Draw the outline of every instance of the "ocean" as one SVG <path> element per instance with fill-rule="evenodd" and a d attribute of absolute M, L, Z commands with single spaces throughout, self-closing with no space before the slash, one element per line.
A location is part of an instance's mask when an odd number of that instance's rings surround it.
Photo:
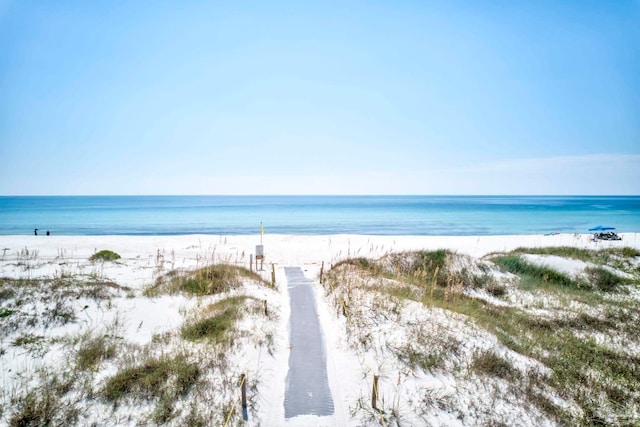
<path fill-rule="evenodd" d="M 0 235 L 32 234 L 36 227 L 42 235 L 48 230 L 55 235 L 167 235 L 190 234 L 242 235 L 259 233 L 262 221 L 265 233 L 304 235 L 351 234 L 384 235 L 492 235 L 566 233 L 587 233 L 588 228 L 598 225 L 614 226 L 620 232 L 640 232 L 640 196 L 19 196 L 1 196 L 0 201 Z"/>

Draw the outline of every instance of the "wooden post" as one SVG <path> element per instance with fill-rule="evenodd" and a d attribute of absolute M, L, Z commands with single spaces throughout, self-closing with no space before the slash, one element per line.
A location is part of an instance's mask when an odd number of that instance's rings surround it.
<path fill-rule="evenodd" d="M 264 300 L 264 315 L 267 316 L 268 316 L 267 300 Z"/>
<path fill-rule="evenodd" d="M 320 274 L 320 284 L 324 283 L 323 282 L 323 275 L 324 265 L 324 261 L 322 261 L 322 264 Z"/>
<path fill-rule="evenodd" d="M 340 296 L 340 300 L 342 308 L 342 312 L 345 317 L 347 317 L 347 311 L 346 304 L 343 298 L 341 297 Z"/>
<path fill-rule="evenodd" d="M 243 420 L 247 421 L 248 417 L 247 405 L 246 392 L 246 374 L 243 373 L 241 376 L 241 392 L 242 408 Z"/>
<path fill-rule="evenodd" d="M 275 287 L 275 267 L 273 263 L 272 264 L 272 286 Z"/>
<path fill-rule="evenodd" d="M 253 254 L 250 254 L 250 271 L 254 272 L 253 271 Z"/>
<path fill-rule="evenodd" d="M 378 376 L 374 374 L 373 381 L 372 399 L 371 403 L 373 410 L 377 410 L 378 390 Z"/>

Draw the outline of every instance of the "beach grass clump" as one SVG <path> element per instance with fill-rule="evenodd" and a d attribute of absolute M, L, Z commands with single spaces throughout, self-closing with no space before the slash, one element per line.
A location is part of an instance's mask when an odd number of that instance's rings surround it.
<path fill-rule="evenodd" d="M 589 282 L 598 290 L 606 292 L 614 291 L 626 282 L 624 279 L 604 268 L 600 267 L 589 267 L 585 269 Z"/>
<path fill-rule="evenodd" d="M 36 335 L 29 333 L 24 333 L 19 336 L 13 340 L 12 345 L 16 347 L 28 347 L 40 344 L 44 340 L 44 336 L 40 335 Z"/>
<path fill-rule="evenodd" d="M 118 254 L 110 250 L 101 250 L 91 255 L 92 256 L 88 259 L 93 262 L 98 261 L 102 261 L 106 262 L 113 261 L 120 259 L 122 257 Z"/>
<path fill-rule="evenodd" d="M 269 287 L 271 285 L 262 279 L 258 274 L 242 267 L 235 266 L 224 264 L 215 264 L 192 271 L 184 272 L 173 270 L 157 279 L 153 286 L 146 289 L 144 293 L 147 296 L 155 296 L 163 294 L 171 294 L 182 293 L 199 296 L 220 294 L 240 287 L 245 279 L 251 280 Z"/>
<path fill-rule="evenodd" d="M 526 261 L 520 255 L 503 255 L 496 256 L 491 259 L 494 263 L 509 272 L 521 276 L 527 276 L 539 282 L 547 284 L 551 284 L 562 287 L 574 289 L 583 289 L 588 286 L 585 282 L 579 280 L 573 279 L 567 275 L 545 266 L 539 266 Z"/>
<path fill-rule="evenodd" d="M 512 251 L 512 253 L 521 254 L 551 255 L 568 258 L 576 259 L 584 261 L 592 261 L 596 256 L 596 251 L 581 248 L 566 246 L 560 246 L 556 247 L 539 247 L 533 248 L 519 247 Z"/>
<path fill-rule="evenodd" d="M 76 358 L 76 364 L 80 370 L 93 370 L 102 361 L 114 358 L 116 354 L 116 347 L 114 343 L 109 340 L 107 336 L 102 335 L 94 337 L 89 336 L 83 341 Z"/>
<path fill-rule="evenodd" d="M 210 305 L 203 311 L 204 316 L 189 322 L 182 327 L 181 332 L 182 338 L 191 341 L 206 341 L 212 343 L 217 343 L 222 342 L 226 334 L 232 331 L 237 321 L 242 317 L 245 304 L 249 298 L 244 296 L 235 296 Z"/>
<path fill-rule="evenodd" d="M 446 250 L 436 250 L 432 251 L 425 251 L 405 252 L 397 254 L 391 254 L 387 256 L 385 262 L 388 263 L 388 270 L 391 274 L 391 278 L 399 276 L 416 284 L 421 284 L 430 281 L 440 286 L 446 286 L 447 282 L 447 278 L 452 273 L 447 270 L 449 257 L 453 254 Z"/>
<path fill-rule="evenodd" d="M 113 376 L 109 378 L 101 392 L 101 396 L 106 400 L 115 403 L 124 398 L 132 398 L 142 400 L 158 399 L 162 397 L 175 399 L 185 396 L 196 383 L 201 375 L 201 371 L 197 364 L 188 361 L 185 355 L 181 354 L 174 357 L 151 358 L 138 365 L 123 369 Z"/>
<path fill-rule="evenodd" d="M 22 397 L 16 403 L 15 411 L 11 416 L 9 420 L 9 426 L 13 427 L 36 426 L 63 425 L 74 425 L 77 421 L 79 414 L 79 410 L 75 408 L 61 405 L 60 400 L 53 390 L 41 390 L 37 391 L 33 390 Z"/>
<path fill-rule="evenodd" d="M 478 374 L 492 376 L 508 380 L 515 380 L 519 375 L 518 370 L 514 368 L 511 362 L 500 356 L 495 351 L 491 350 L 480 351 L 476 353 L 470 366 L 471 369 Z"/>
<path fill-rule="evenodd" d="M 620 251 L 621 255 L 626 258 L 631 258 L 640 257 L 640 250 L 630 247 L 624 247 L 620 249 Z"/>
<path fill-rule="evenodd" d="M 12 411 L 8 417 L 8 425 L 12 427 L 33 426 L 49 426 L 76 425 L 80 412 L 73 402 L 62 398 L 71 391 L 75 376 L 63 378 L 57 374 L 49 371 L 40 371 L 38 374 L 40 382 L 37 386 L 23 394 L 11 398 Z"/>
<path fill-rule="evenodd" d="M 360 270 L 365 271 L 375 276 L 383 274 L 384 270 L 380 267 L 379 263 L 378 263 L 371 259 L 364 257 L 359 257 L 355 258 L 348 258 L 340 261 L 336 263 L 332 266 L 332 269 L 339 269 L 345 266 L 351 266 L 355 267 Z"/>

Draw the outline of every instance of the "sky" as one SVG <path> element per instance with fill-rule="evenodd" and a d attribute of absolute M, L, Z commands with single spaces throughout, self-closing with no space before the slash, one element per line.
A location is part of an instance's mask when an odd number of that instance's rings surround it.
<path fill-rule="evenodd" d="M 0 195 L 291 194 L 574 194 L 640 194 L 640 0 L 600 1 L 324 1 L 320 2 L 238 1 L 61 1 L 0 0 Z"/>

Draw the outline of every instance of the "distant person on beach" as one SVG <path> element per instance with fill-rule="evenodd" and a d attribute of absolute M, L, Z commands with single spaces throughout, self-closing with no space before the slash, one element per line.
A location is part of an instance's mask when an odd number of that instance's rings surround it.
<path fill-rule="evenodd" d="M 47 237 L 48 236 L 50 236 L 50 232 L 48 229 L 46 232 Z"/>
<path fill-rule="evenodd" d="M 36 235 L 38 235 L 37 231 L 38 231 L 37 227 L 35 230 L 34 228 L 34 235 L 38 236 Z"/>

